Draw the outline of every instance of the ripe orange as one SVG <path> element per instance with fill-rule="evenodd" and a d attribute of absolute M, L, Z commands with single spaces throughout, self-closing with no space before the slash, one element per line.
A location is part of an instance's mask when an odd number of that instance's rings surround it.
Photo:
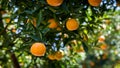
<path fill-rule="evenodd" d="M 104 42 L 105 41 L 105 37 L 104 36 L 100 36 L 98 39 L 98 42 Z"/>
<path fill-rule="evenodd" d="M 15 33 L 16 31 L 16 29 L 12 29 L 12 32 Z"/>
<path fill-rule="evenodd" d="M 54 20 L 56 19 L 49 19 L 48 22 L 50 23 L 48 27 L 54 29 L 52 28 L 57 28 L 58 25 L 56 21 Z"/>
<path fill-rule="evenodd" d="M 49 54 L 48 57 L 50 60 L 60 60 L 63 56 L 64 55 L 63 51 L 58 51 L 53 54 Z"/>
<path fill-rule="evenodd" d="M 109 47 L 105 44 L 103 44 L 99 47 L 103 50 L 105 50 Z"/>
<path fill-rule="evenodd" d="M 49 54 L 48 57 L 50 60 L 55 60 L 55 55 L 53 54 Z"/>
<path fill-rule="evenodd" d="M 76 30 L 78 29 L 79 25 L 78 21 L 75 19 L 68 19 L 66 23 L 66 28 L 71 31 Z"/>
<path fill-rule="evenodd" d="M 51 6 L 56 6 L 54 7 L 59 6 L 63 3 L 63 0 L 47 0 L 47 2 L 46 0 L 47 4 Z"/>
<path fill-rule="evenodd" d="M 56 60 L 60 60 L 63 56 L 63 52 L 59 51 L 58 50 L 55 54 L 55 58 Z"/>
<path fill-rule="evenodd" d="M 88 3 L 92 6 L 99 6 L 102 0 L 88 0 Z"/>
<path fill-rule="evenodd" d="M 43 43 L 39 43 L 37 42 L 33 44 L 32 45 L 30 49 L 30 52 L 35 56 L 44 56 L 44 55 L 46 51 L 46 47 Z"/>
<path fill-rule="evenodd" d="M 102 58 L 103 60 L 107 59 L 108 55 L 107 54 L 103 54 Z"/>
<path fill-rule="evenodd" d="M 5 21 L 7 23 L 9 23 L 10 22 L 10 18 L 6 18 Z"/>

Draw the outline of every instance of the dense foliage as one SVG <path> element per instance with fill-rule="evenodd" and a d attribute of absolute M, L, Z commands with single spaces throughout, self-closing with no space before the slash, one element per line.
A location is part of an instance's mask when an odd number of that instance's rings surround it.
<path fill-rule="evenodd" d="M 119 21 L 120 16 L 120 12 L 119 7 L 120 1 L 118 0 L 102 0 L 102 2 L 96 6 L 91 5 L 88 1 L 89 0 L 61 0 L 61 4 L 60 5 L 56 5 L 54 4 L 54 0 L 49 1 L 55 5 L 50 5 L 47 1 L 49 0 L 1 0 L 0 3 L 0 67 L 7 68 L 11 67 L 20 68 L 73 68 L 111 68 L 116 66 L 119 65 L 120 52 L 119 47 L 120 49 L 120 19 Z M 41 42 L 45 44 L 46 48 L 46 53 L 42 56 L 35 56 L 30 53 L 30 49 L 33 43 L 35 43 L 36 42 Z M 75 19 L 75 23 L 77 22 L 76 26 L 75 24 L 70 24 L 69 27 L 74 27 L 72 26 L 78 27 L 72 30 L 69 30 L 67 25 L 66 22 L 70 19 Z M 50 55 L 54 56 L 59 56 L 56 58 L 57 57 L 50 59 L 48 56 Z M 51 18 L 54 23 L 52 26 L 49 20 L 51 20 Z M 59 50 L 62 53 L 58 53 Z M 118 68 L 120 67 L 115 67 Z"/>

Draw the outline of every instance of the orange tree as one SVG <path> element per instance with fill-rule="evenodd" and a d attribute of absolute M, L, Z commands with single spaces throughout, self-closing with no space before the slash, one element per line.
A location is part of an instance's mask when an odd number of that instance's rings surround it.
<path fill-rule="evenodd" d="M 98 45 L 103 44 L 99 47 L 103 50 L 104 50 L 108 49 L 107 44 L 103 43 L 105 44 L 99 43 L 104 41 L 104 37 L 100 38 L 103 40 L 99 40 L 97 37 L 102 34 L 99 33 L 102 29 L 101 24 L 102 26 L 103 20 L 106 20 L 106 17 L 104 17 L 106 13 L 110 12 L 114 13 L 114 12 L 118 5 L 119 1 L 119 0 L 89 0 L 59 0 L 22 0 L 24 1 L 18 0 L 1 0 L 0 3 L 0 49 L 1 47 L 0 54 L 0 66 L 5 67 L 13 67 L 17 68 L 24 67 L 22 68 L 31 67 L 52 68 L 67 68 L 65 67 L 76 68 L 88 66 L 84 64 L 88 63 L 92 66 L 96 65 L 95 64 L 94 62 L 89 63 L 91 62 L 88 61 L 92 58 L 96 60 L 95 58 L 89 56 L 93 55 L 91 56 L 97 55 L 92 51 L 96 50 L 96 45 Z M 90 59 L 85 62 L 83 61 L 85 57 L 81 58 L 85 53 L 87 58 L 84 60 Z M 13 66 L 12 64 L 11 62 L 13 62 Z"/>

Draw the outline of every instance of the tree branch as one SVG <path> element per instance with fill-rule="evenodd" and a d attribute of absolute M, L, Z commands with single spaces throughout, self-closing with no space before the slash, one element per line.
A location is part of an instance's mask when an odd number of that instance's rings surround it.
<path fill-rule="evenodd" d="M 11 58 L 14 65 L 14 68 L 20 68 L 19 62 L 18 61 L 14 53 L 11 53 Z"/>

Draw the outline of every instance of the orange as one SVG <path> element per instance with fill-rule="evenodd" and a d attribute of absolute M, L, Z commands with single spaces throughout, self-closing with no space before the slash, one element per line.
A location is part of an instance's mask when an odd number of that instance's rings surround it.
<path fill-rule="evenodd" d="M 12 33 L 13 31 L 15 34 L 16 30 L 17 29 L 12 29 Z"/>
<path fill-rule="evenodd" d="M 100 36 L 98 39 L 98 42 L 104 42 L 105 41 L 105 37 L 104 36 Z"/>
<path fill-rule="evenodd" d="M 9 23 L 10 22 L 10 18 L 6 18 L 5 21 L 7 23 Z"/>
<path fill-rule="evenodd" d="M 99 47 L 103 50 L 105 50 L 109 47 L 105 44 L 103 44 Z"/>
<path fill-rule="evenodd" d="M 75 19 L 68 19 L 66 23 L 66 28 L 70 31 L 77 30 L 79 26 L 79 24 L 77 20 Z"/>
<path fill-rule="evenodd" d="M 54 29 L 52 28 L 57 28 L 58 25 L 56 21 L 54 20 L 56 19 L 49 19 L 48 22 L 50 23 L 48 27 Z"/>
<path fill-rule="evenodd" d="M 50 60 L 60 60 L 63 56 L 64 55 L 63 51 L 58 51 L 53 54 L 49 54 L 48 57 Z"/>
<path fill-rule="evenodd" d="M 55 55 L 53 54 L 49 54 L 48 57 L 50 60 L 55 60 Z"/>
<path fill-rule="evenodd" d="M 88 3 L 92 6 L 99 6 L 102 0 L 88 0 Z"/>
<path fill-rule="evenodd" d="M 60 60 L 63 56 L 63 52 L 59 51 L 58 50 L 55 54 L 55 58 L 56 60 Z"/>
<path fill-rule="evenodd" d="M 107 54 L 103 54 L 102 58 L 103 60 L 107 59 L 108 54 L 107 56 Z"/>
<path fill-rule="evenodd" d="M 56 6 L 54 7 L 60 6 L 63 2 L 63 0 L 46 0 L 47 4 L 51 6 Z"/>
<path fill-rule="evenodd" d="M 35 56 L 44 56 L 44 55 L 46 51 L 46 46 L 42 43 L 37 42 L 33 44 L 32 45 L 30 49 L 30 52 Z"/>

